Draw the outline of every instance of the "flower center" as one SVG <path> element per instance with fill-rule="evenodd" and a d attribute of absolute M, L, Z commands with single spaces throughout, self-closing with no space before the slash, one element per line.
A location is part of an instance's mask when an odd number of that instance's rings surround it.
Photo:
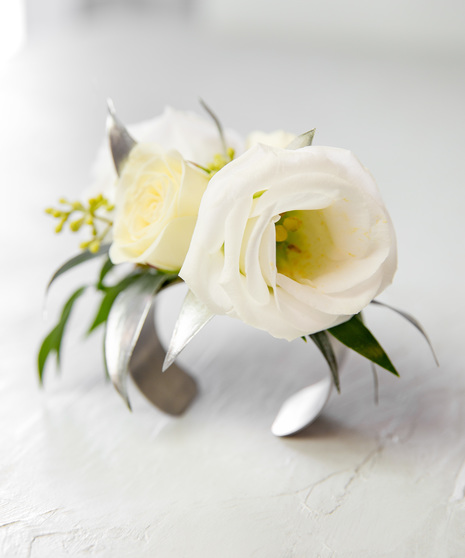
<path fill-rule="evenodd" d="M 172 176 L 159 173 L 152 173 L 142 178 L 128 194 L 126 201 L 126 212 L 128 216 L 128 226 L 134 239 L 145 235 L 147 229 L 159 223 L 163 222 L 175 194 L 171 181 Z"/>
<path fill-rule="evenodd" d="M 324 210 L 298 210 L 283 213 L 275 225 L 276 233 L 276 263 L 278 272 L 294 280 L 301 282 L 307 280 L 312 280 L 321 275 L 330 267 L 333 262 L 332 256 L 335 251 L 335 246 L 324 215 Z"/>

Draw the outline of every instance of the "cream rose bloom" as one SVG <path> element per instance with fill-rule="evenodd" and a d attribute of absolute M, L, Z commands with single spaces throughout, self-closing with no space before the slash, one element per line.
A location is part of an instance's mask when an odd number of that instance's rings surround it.
<path fill-rule="evenodd" d="M 178 271 L 182 266 L 193 233 L 202 196 L 208 184 L 209 175 L 187 163 L 177 151 L 165 151 L 155 144 L 137 144 L 131 151 L 116 187 L 115 212 L 113 230 L 113 242 L 110 249 L 110 257 L 113 263 L 131 262 L 151 265 L 164 270 Z"/>
<path fill-rule="evenodd" d="M 342 323 L 361 310 L 391 282 L 396 268 L 396 245 L 393 227 L 373 178 L 352 153 L 346 150 L 329 147 L 307 147 L 296 150 L 288 150 L 258 145 L 219 171 L 211 180 L 202 200 L 197 225 L 180 275 L 200 301 L 213 313 L 233 316 L 276 337 L 292 340 L 300 336 L 314 333 Z"/>
<path fill-rule="evenodd" d="M 128 126 L 128 130 L 137 142 L 157 143 L 166 150 L 176 150 L 187 160 L 205 166 L 212 162 L 215 155 L 223 151 L 217 128 L 210 118 L 200 116 L 193 112 L 177 110 L 171 107 L 166 107 L 163 113 L 156 118 Z M 100 149 L 93 168 L 92 186 L 86 193 L 88 198 L 101 193 L 113 202 L 115 193 L 114 186 L 117 178 L 107 141 Z M 225 138 L 227 147 L 233 147 L 237 156 L 244 152 L 244 142 L 239 134 L 230 129 L 225 129 Z"/>

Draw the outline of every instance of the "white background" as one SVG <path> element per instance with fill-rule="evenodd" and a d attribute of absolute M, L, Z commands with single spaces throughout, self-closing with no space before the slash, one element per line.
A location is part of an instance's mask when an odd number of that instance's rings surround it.
<path fill-rule="evenodd" d="M 1 241 L 0 350 L 1 455 L 0 554 L 7 557 L 102 556 L 407 557 L 455 558 L 464 555 L 465 418 L 464 409 L 463 313 L 465 154 L 463 8 L 461 3 L 349 3 L 285 3 L 214 2 L 165 4 L 105 2 L 81 12 L 79 4 L 29 11 L 29 40 L 23 50 L 0 67 L 0 235 Z M 291 348 L 260 334 L 251 346 L 246 342 L 249 332 L 220 320 L 195 341 L 182 359 L 199 381 L 202 394 L 182 419 L 168 418 L 154 409 L 131 387 L 134 411 L 131 415 L 104 378 L 99 337 L 82 340 L 94 299 L 83 301 L 68 331 L 60 377 L 50 365 L 43 391 L 37 385 L 34 360 L 41 338 L 51 328 L 65 295 L 84 278 L 79 272 L 61 280 L 52 293 L 47 321 L 42 320 L 43 291 L 51 272 L 77 249 L 77 238 L 52 234 L 53 222 L 41 211 L 61 196 L 76 197 L 91 181 L 90 168 L 104 136 L 105 96 L 113 96 L 120 118 L 129 123 L 153 117 L 168 103 L 180 109 L 198 109 L 197 96 L 204 98 L 226 124 L 242 132 L 282 128 L 297 133 L 317 127 L 316 144 L 351 148 L 376 177 L 396 227 L 399 243 L 399 270 L 394 283 L 380 299 L 413 313 L 429 332 L 442 365 L 437 370 L 422 337 L 407 323 L 381 309 L 372 309 L 366 317 L 402 375 L 400 380 L 380 371 L 380 404 L 374 406 L 369 366 L 354 356 L 343 370 L 342 395 L 333 397 L 322 418 L 296 438 L 274 439 L 268 429 L 283 399 L 310 381 L 313 369 L 322 370 L 318 357 L 299 344 Z M 222 342 L 221 355 L 212 350 L 212 336 Z"/>

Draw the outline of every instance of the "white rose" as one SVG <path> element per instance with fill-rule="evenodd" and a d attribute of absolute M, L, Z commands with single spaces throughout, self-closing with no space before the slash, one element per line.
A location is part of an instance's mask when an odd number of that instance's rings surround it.
<path fill-rule="evenodd" d="M 115 212 L 113 230 L 113 242 L 110 249 L 110 257 L 113 263 L 132 262 L 151 265 L 164 270 L 179 270 L 184 260 L 196 222 L 200 201 L 208 183 L 209 175 L 186 162 L 177 151 L 165 151 L 155 144 L 137 144 L 131 151 L 116 188 Z"/>
<path fill-rule="evenodd" d="M 249 149 L 253 147 L 258 144 L 268 145 L 274 147 L 286 148 L 296 137 L 296 135 L 282 130 L 278 130 L 273 132 L 269 133 L 258 131 L 251 132 L 246 139 L 246 149 Z"/>
<path fill-rule="evenodd" d="M 166 107 L 163 114 L 153 119 L 126 127 L 136 141 L 157 143 L 166 150 L 176 150 L 187 160 L 205 166 L 212 162 L 216 154 L 224 152 L 222 146 L 217 128 L 210 118 L 204 118 L 192 112 L 176 110 L 170 107 Z M 107 141 L 100 149 L 92 171 L 93 177 L 93 184 L 87 193 L 90 198 L 101 193 L 113 202 L 115 193 L 114 185 L 117 178 Z M 226 129 L 224 133 L 227 147 L 233 147 L 237 156 L 244 152 L 244 141 L 234 130 Z"/>
<path fill-rule="evenodd" d="M 307 147 L 292 151 L 258 145 L 225 167 L 213 177 L 203 197 L 196 228 L 180 275 L 192 291 L 213 313 L 233 316 L 276 337 L 290 340 L 340 324 L 362 309 L 391 282 L 396 268 L 396 247 L 394 230 L 373 178 L 352 153 L 346 150 L 329 147 Z"/>

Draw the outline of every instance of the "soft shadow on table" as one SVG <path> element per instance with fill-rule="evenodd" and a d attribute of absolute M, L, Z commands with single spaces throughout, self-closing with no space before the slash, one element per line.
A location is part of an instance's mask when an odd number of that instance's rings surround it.
<path fill-rule="evenodd" d="M 283 440 L 301 440 L 310 439 L 314 440 L 319 439 L 327 439 L 340 436 L 347 429 L 342 423 L 327 416 L 320 416 L 311 424 L 306 427 L 306 428 L 291 436 L 284 437 Z"/>

